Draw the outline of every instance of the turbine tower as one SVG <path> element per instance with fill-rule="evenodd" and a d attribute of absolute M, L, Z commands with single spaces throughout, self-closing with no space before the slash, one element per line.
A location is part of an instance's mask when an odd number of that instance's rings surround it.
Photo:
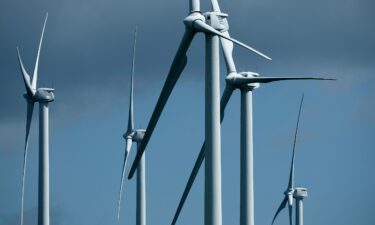
<path fill-rule="evenodd" d="M 240 184 L 240 225 L 254 225 L 254 192 L 253 169 L 253 151 L 252 100 L 252 92 L 254 89 L 259 87 L 260 83 L 267 83 L 276 81 L 293 80 L 334 80 L 332 79 L 310 77 L 258 77 L 259 74 L 252 72 L 242 72 L 238 73 L 232 56 L 233 50 L 233 43 L 224 38 L 220 38 L 227 69 L 226 86 L 221 99 L 221 116 L 221 122 L 223 121 L 225 108 L 234 90 L 238 88 L 241 92 L 241 141 Z M 206 155 L 205 142 L 201 148 L 200 152 L 194 166 L 172 221 L 172 225 L 176 223 L 183 206 Z M 211 0 L 213 12 L 221 13 L 221 11 L 217 0 Z M 220 31 L 225 35 L 229 37 L 228 29 Z M 224 24 L 228 24 L 227 20 L 225 17 L 221 22 Z"/>
<path fill-rule="evenodd" d="M 219 36 L 248 49 L 265 58 L 270 60 L 270 58 L 256 50 L 220 32 L 227 30 L 227 23 L 223 23 L 228 14 L 213 11 L 202 14 L 200 10 L 200 0 L 189 0 L 190 11 L 189 14 L 184 20 L 185 28 L 185 32 L 172 64 L 162 91 L 148 125 L 143 140 L 140 145 L 137 154 L 130 171 L 128 179 L 132 178 L 138 164 L 160 116 L 174 86 L 187 63 L 187 58 L 186 53 L 196 33 L 203 32 L 206 37 L 206 54 L 205 61 L 206 67 L 205 90 L 205 133 L 206 147 L 205 186 L 205 225 L 222 225 L 221 187 L 221 163 L 220 118 L 220 86 L 219 77 L 220 73 L 219 68 Z"/>
<path fill-rule="evenodd" d="M 120 210 L 123 188 L 123 184 L 127 162 L 128 156 L 130 152 L 133 142 L 137 143 L 138 148 L 142 141 L 145 131 L 144 129 L 134 129 L 134 125 L 133 100 L 134 96 L 133 92 L 134 86 L 134 76 L 135 58 L 136 46 L 137 30 L 137 26 L 134 33 L 134 37 L 133 56 L 131 74 L 131 79 L 129 109 L 128 126 L 127 130 L 123 136 L 126 141 L 126 146 L 124 159 L 122 173 L 120 189 L 119 194 L 118 209 L 118 213 L 117 217 L 119 222 L 120 214 Z M 146 191 L 145 168 L 145 155 L 143 155 L 138 165 L 137 170 L 137 187 L 136 210 L 136 225 L 146 225 Z"/>
<path fill-rule="evenodd" d="M 32 118 L 34 103 L 38 102 L 40 107 L 39 110 L 39 175 L 38 198 L 38 225 L 50 225 L 49 200 L 49 103 L 54 101 L 54 89 L 50 88 L 37 88 L 38 69 L 39 63 L 39 59 L 43 38 L 45 28 L 48 16 L 47 12 L 44 23 L 40 41 L 36 61 L 32 80 L 30 80 L 30 76 L 24 67 L 18 47 L 17 48 L 18 58 L 26 90 L 26 93 L 23 95 L 27 103 L 26 135 L 25 139 L 23 168 L 22 185 L 21 208 L 21 225 L 23 225 L 24 195 L 25 179 L 28 148 L 28 142 L 29 134 Z"/>
<path fill-rule="evenodd" d="M 281 211 L 288 205 L 289 215 L 289 219 L 290 225 L 292 225 L 292 216 L 293 198 L 296 199 L 297 206 L 296 211 L 296 224 L 299 225 L 303 225 L 303 199 L 308 196 L 307 195 L 307 189 L 305 188 L 300 187 L 294 188 L 294 173 L 295 149 L 298 129 L 301 111 L 304 97 L 304 95 L 302 95 L 299 111 L 298 116 L 293 146 L 293 150 L 291 163 L 291 167 L 289 177 L 288 187 L 284 193 L 285 196 L 282 202 L 277 210 L 275 215 L 272 221 L 272 225 L 273 224 L 276 218 Z"/>

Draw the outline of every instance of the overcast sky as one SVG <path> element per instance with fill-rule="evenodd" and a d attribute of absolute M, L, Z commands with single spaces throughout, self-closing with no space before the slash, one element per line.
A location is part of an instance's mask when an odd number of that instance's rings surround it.
<path fill-rule="evenodd" d="M 135 99 L 135 124 L 137 128 L 145 128 L 152 112 L 184 30 L 182 21 L 188 12 L 188 0 L 133 1 L 119 0 L 34 0 L 2 0 L 0 4 L 0 134 L 0 224 L 11 225 L 20 224 L 21 182 L 26 115 L 26 104 L 22 95 L 25 91 L 17 59 L 16 46 L 20 47 L 26 69 L 32 74 L 45 13 L 49 13 L 40 61 L 38 87 L 55 87 L 56 101 L 50 104 L 50 129 L 51 223 L 55 225 L 116 224 L 116 209 L 125 141 L 121 138 L 127 127 L 129 86 L 134 26 L 138 24 L 139 30 L 136 58 Z M 287 185 L 294 131 L 301 94 L 305 92 L 305 101 L 302 113 L 296 153 L 296 183 L 308 188 L 309 196 L 305 201 L 305 224 L 360 224 L 369 225 L 375 222 L 373 210 L 374 195 L 375 145 L 375 28 L 375 2 L 368 0 L 221 0 L 221 11 L 228 13 L 231 36 L 258 49 L 273 58 L 271 63 L 242 48 L 234 47 L 235 62 L 239 71 L 253 71 L 265 76 L 320 76 L 337 78 L 337 82 L 283 82 L 263 85 L 254 92 L 255 224 L 270 224 Z M 147 148 L 147 224 L 169 224 L 204 138 L 204 35 L 198 34 L 188 52 L 188 63 L 167 104 Z M 227 107 L 222 133 L 223 224 L 239 224 L 239 137 L 240 95 L 236 91 Z M 28 225 L 37 225 L 38 120 L 38 113 L 35 109 L 30 139 L 25 198 L 25 217 Z M 201 171 L 177 224 L 203 224 L 203 203 L 204 177 Z M 120 224 L 135 224 L 135 180 L 126 181 Z M 288 224 L 287 213 L 283 211 L 275 224 Z M 224 87 L 225 63 L 221 58 L 221 91 Z M 202 12 L 210 9 L 209 1 L 201 1 Z"/>

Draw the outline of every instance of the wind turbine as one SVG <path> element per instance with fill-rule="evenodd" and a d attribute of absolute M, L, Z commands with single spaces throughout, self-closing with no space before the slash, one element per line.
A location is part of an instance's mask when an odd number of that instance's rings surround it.
<path fill-rule="evenodd" d="M 258 77 L 259 74 L 252 72 L 242 72 L 238 73 L 236 69 L 232 54 L 233 52 L 233 43 L 223 38 L 220 38 L 227 69 L 226 86 L 221 99 L 221 110 L 220 121 L 223 121 L 225 108 L 234 90 L 238 88 L 241 92 L 241 140 L 240 187 L 240 225 L 254 225 L 254 193 L 253 170 L 253 141 L 252 118 L 252 92 L 254 89 L 259 87 L 260 83 L 267 83 L 276 81 L 291 80 L 334 80 L 330 79 L 309 77 Z M 205 142 L 201 148 L 200 152 L 194 166 L 172 221 L 172 225 L 176 223 L 179 215 L 201 166 L 206 155 Z M 211 0 L 212 6 L 214 12 L 221 13 L 221 11 L 217 0 Z M 229 36 L 228 29 L 223 31 L 223 34 Z M 223 23 L 228 24 L 225 17 L 222 22 Z"/>
<path fill-rule="evenodd" d="M 295 188 L 294 185 L 294 170 L 295 152 L 295 148 L 296 142 L 299 123 L 302 106 L 304 97 L 304 95 L 302 95 L 299 111 L 298 116 L 294 139 L 293 148 L 292 158 L 291 163 L 288 186 L 285 192 L 284 193 L 285 196 L 282 202 L 277 210 L 275 215 L 272 221 L 272 225 L 273 224 L 276 218 L 281 211 L 288 205 L 289 213 L 289 219 L 290 225 L 292 225 L 292 216 L 293 198 L 296 199 L 297 206 L 296 211 L 296 221 L 297 225 L 303 225 L 303 199 L 308 196 L 307 195 L 307 189 L 302 187 L 299 187 Z"/>
<path fill-rule="evenodd" d="M 43 38 L 45 28 L 48 16 L 47 12 L 45 19 L 41 36 L 33 76 L 31 81 L 30 76 L 24 67 L 18 47 L 17 48 L 18 58 L 26 90 L 26 93 L 23 95 L 27 102 L 26 136 L 25 139 L 23 168 L 22 184 L 21 211 L 21 225 L 23 224 L 24 193 L 26 168 L 28 148 L 28 142 L 29 134 L 32 118 L 34 103 L 38 102 L 40 107 L 39 110 L 39 169 L 38 206 L 38 225 L 49 225 L 50 220 L 49 215 L 49 103 L 54 101 L 54 89 L 50 88 L 37 88 L 38 69 L 39 63 L 39 59 Z"/>
<path fill-rule="evenodd" d="M 186 53 L 196 33 L 203 32 L 206 37 L 206 57 L 205 61 L 206 67 L 205 90 L 205 130 L 206 150 L 205 183 L 205 225 L 222 225 L 221 188 L 221 162 L 220 107 L 220 85 L 219 78 L 220 74 L 219 57 L 219 36 L 248 49 L 265 58 L 270 60 L 270 58 L 256 50 L 220 32 L 227 30 L 228 26 L 225 19 L 227 14 L 216 12 L 209 12 L 202 14 L 200 10 L 200 0 L 189 0 L 190 11 L 189 14 L 184 20 L 185 28 L 185 32 L 172 64 L 162 91 L 152 115 L 142 142 L 139 147 L 138 151 L 130 171 L 128 178 L 132 178 L 138 164 L 160 116 L 174 86 L 186 65 L 187 61 Z"/>
<path fill-rule="evenodd" d="M 145 131 L 144 129 L 134 129 L 134 124 L 133 101 L 134 96 L 133 92 L 134 86 L 134 74 L 135 60 L 136 46 L 137 30 L 136 26 L 134 34 L 133 59 L 132 61 L 131 78 L 130 94 L 129 109 L 128 126 L 127 130 L 123 136 L 126 141 L 126 146 L 124 159 L 122 173 L 120 189 L 119 194 L 118 209 L 118 213 L 117 217 L 119 222 L 120 214 L 120 210 L 123 188 L 123 184 L 127 162 L 128 156 L 130 152 L 133 142 L 137 143 L 138 147 L 141 142 L 143 138 Z M 136 212 L 136 225 L 146 225 L 146 191 L 145 168 L 145 155 L 143 155 L 138 165 L 137 170 L 137 189 Z"/>

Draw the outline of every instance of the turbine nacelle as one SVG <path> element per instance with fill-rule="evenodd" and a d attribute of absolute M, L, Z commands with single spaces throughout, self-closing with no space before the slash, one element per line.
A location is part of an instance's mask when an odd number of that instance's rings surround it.
<path fill-rule="evenodd" d="M 130 132 L 126 132 L 123 136 L 123 137 L 125 140 L 129 140 L 130 138 L 130 141 L 134 142 L 139 143 L 143 140 L 144 135 L 146 131 L 147 130 L 141 129 L 136 129 L 138 130 L 134 130 Z"/>
<path fill-rule="evenodd" d="M 207 12 L 203 14 L 205 16 L 206 22 L 209 25 L 215 29 L 220 31 L 223 32 L 228 31 L 229 29 L 229 25 L 227 20 L 228 14 L 223 13 L 219 12 Z"/>
<path fill-rule="evenodd" d="M 55 97 L 54 93 L 54 89 L 52 88 L 38 88 L 37 90 L 36 88 L 35 94 L 31 96 L 26 92 L 23 96 L 28 100 L 33 102 L 37 102 L 41 103 L 50 102 L 54 101 Z"/>
<path fill-rule="evenodd" d="M 133 141 L 139 143 L 143 140 L 144 135 L 146 131 L 147 130 L 142 129 L 139 129 L 135 130 L 133 137 Z"/>
<path fill-rule="evenodd" d="M 260 83 L 259 83 L 252 79 L 250 78 L 254 78 L 259 76 L 259 74 L 254 72 L 241 72 L 239 73 L 235 72 L 231 72 L 233 73 L 229 73 L 225 79 L 227 83 L 228 84 L 237 88 L 242 88 L 247 87 L 252 89 L 257 88 L 260 86 Z"/>
<path fill-rule="evenodd" d="M 294 193 L 293 197 L 296 199 L 302 199 L 308 197 L 307 188 L 299 187 L 297 189 L 296 187 Z"/>
<path fill-rule="evenodd" d="M 224 32 L 228 30 L 229 29 L 229 25 L 227 21 L 228 14 L 227 14 L 220 12 L 206 12 L 202 14 L 200 11 L 194 11 L 185 18 L 183 22 L 187 26 L 191 28 L 194 28 L 202 32 L 207 32 L 207 30 L 202 29 L 198 26 L 194 27 L 194 23 L 197 19 L 202 21 L 213 28 L 219 31 Z"/>

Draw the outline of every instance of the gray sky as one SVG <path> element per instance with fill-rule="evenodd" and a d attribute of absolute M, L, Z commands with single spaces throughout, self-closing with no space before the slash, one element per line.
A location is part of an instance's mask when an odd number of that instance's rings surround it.
<path fill-rule="evenodd" d="M 45 13 L 49 13 L 39 70 L 39 86 L 55 87 L 56 101 L 51 104 L 51 190 L 52 224 L 116 224 L 116 209 L 124 146 L 122 135 L 127 125 L 128 96 L 134 25 L 138 24 L 139 30 L 136 64 L 135 95 L 136 127 L 146 127 L 184 29 L 182 21 L 187 14 L 188 1 L 176 1 L 72 0 L 34 1 L 16 0 L 0 2 L 0 100 L 3 104 L 0 111 L 0 224 L 19 224 L 23 147 L 26 109 L 23 97 L 24 88 L 16 56 L 16 46 L 20 47 L 24 63 L 29 73 L 33 71 L 37 49 Z M 375 162 L 374 144 L 375 122 L 375 76 L 375 31 L 373 27 L 375 3 L 369 0 L 318 0 L 314 1 L 294 0 L 227 0 L 219 2 L 223 11 L 229 13 L 230 35 L 254 47 L 272 57 L 274 61 L 268 62 L 241 48 L 235 46 L 234 55 L 238 71 L 251 70 L 266 76 L 326 76 L 338 78 L 337 82 L 291 82 L 264 85 L 254 92 L 255 190 L 256 224 L 269 224 L 281 200 L 287 183 L 293 135 L 300 96 L 305 92 L 305 103 L 301 118 L 300 134 L 297 144 L 296 183 L 309 188 L 309 196 L 305 203 L 307 224 L 373 224 L 375 220 L 371 207 L 375 199 L 373 174 Z M 150 224 L 169 224 L 204 137 L 204 36 L 199 34 L 188 51 L 189 62 L 169 100 L 147 149 L 148 220 Z M 236 91 L 229 103 L 222 128 L 223 224 L 234 224 L 239 222 L 239 95 Z M 36 224 L 37 192 L 38 116 L 34 111 L 26 185 L 26 219 L 29 225 Z M 179 224 L 203 224 L 203 175 L 201 172 L 181 215 Z M 126 181 L 121 224 L 135 223 L 135 181 Z M 276 224 L 288 224 L 285 211 Z M 202 1 L 202 11 L 209 10 L 209 1 Z M 224 85 L 225 67 L 222 59 L 221 76 Z"/>

